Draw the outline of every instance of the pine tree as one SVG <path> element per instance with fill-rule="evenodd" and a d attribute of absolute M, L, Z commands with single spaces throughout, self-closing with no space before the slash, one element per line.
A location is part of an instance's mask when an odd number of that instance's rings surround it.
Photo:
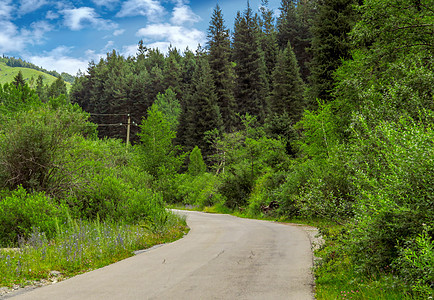
<path fill-rule="evenodd" d="M 179 52 L 175 49 L 169 48 L 169 52 L 167 57 L 165 60 L 165 65 L 163 70 L 164 78 L 164 88 L 165 90 L 169 88 L 173 91 L 176 95 L 181 96 L 182 92 L 181 87 L 181 68 L 179 63 L 181 59 Z"/>
<path fill-rule="evenodd" d="M 18 87 L 22 87 L 26 85 L 26 83 L 24 79 L 23 75 L 21 71 L 20 70 L 16 76 L 15 76 L 13 81 L 12 82 L 13 85 L 18 88 Z"/>
<path fill-rule="evenodd" d="M 310 73 L 308 65 L 312 58 L 311 53 L 307 50 L 310 48 L 312 40 L 312 35 L 310 31 L 311 22 L 315 12 L 316 2 L 319 0 L 282 0 L 280 9 L 281 13 L 277 21 L 278 35 L 278 43 L 281 49 L 286 48 L 288 41 L 290 42 L 293 47 L 300 69 L 302 78 L 306 81 Z"/>
<path fill-rule="evenodd" d="M 293 121 L 297 122 L 300 118 L 304 108 L 304 99 L 303 95 L 304 91 L 304 84 L 301 78 L 299 69 L 295 55 L 290 43 L 289 41 L 284 51 L 279 55 L 275 70 L 273 73 L 273 90 L 270 103 L 274 114 L 280 115 L 286 113 L 290 116 Z"/>
<path fill-rule="evenodd" d="M 350 58 L 350 45 L 348 35 L 352 28 L 355 21 L 355 13 L 353 7 L 355 0 L 320 0 L 318 8 L 318 13 L 315 18 L 312 29 L 313 36 L 312 47 L 313 58 L 310 67 L 311 74 L 309 78 L 310 84 L 310 88 L 308 94 L 311 105 L 315 103 L 317 97 L 318 98 L 328 101 L 332 99 L 331 92 L 334 86 L 333 73 L 341 64 L 342 60 Z"/>
<path fill-rule="evenodd" d="M 266 73 L 266 67 L 263 53 L 260 46 L 260 30 L 258 22 L 258 16 L 254 16 L 249 4 L 247 8 L 242 15 L 239 11 L 235 20 L 235 28 L 233 38 L 233 58 L 236 64 L 235 70 L 236 76 L 236 82 L 235 97 L 237 102 L 238 112 L 241 116 L 247 113 L 257 117 L 260 122 L 264 121 L 268 110 L 268 106 L 266 100 L 269 90 Z"/>
<path fill-rule="evenodd" d="M 236 106 L 234 94 L 234 76 L 230 59 L 230 53 L 231 55 L 229 32 L 225 27 L 222 12 L 218 4 L 213 12 L 208 31 L 208 44 L 209 56 L 208 56 L 216 90 L 217 99 L 217 103 L 220 109 L 226 132 L 230 132 L 235 129 L 237 121 L 236 115 Z"/>
<path fill-rule="evenodd" d="M 278 47 L 277 37 L 277 33 L 275 25 L 275 20 L 273 11 L 268 8 L 268 0 L 262 0 L 261 3 L 262 5 L 260 9 L 261 15 L 261 25 L 262 29 L 261 46 L 262 50 L 264 53 L 265 63 L 267 71 L 267 80 L 271 88 L 272 85 L 272 75 L 274 68 L 276 64 L 277 58 L 279 52 Z"/>
<path fill-rule="evenodd" d="M 209 64 L 207 59 L 203 57 L 199 57 L 197 63 L 197 68 L 194 74 L 191 93 L 186 100 L 186 107 L 183 115 L 184 121 L 183 123 L 189 126 L 184 130 L 184 134 L 182 145 L 188 150 L 193 149 L 194 145 L 202 149 L 205 158 L 211 153 L 211 149 L 204 139 L 205 135 L 205 132 L 215 129 L 219 130 L 221 132 L 223 125 L 222 119 L 219 108 L 217 104 L 217 98 Z"/>
<path fill-rule="evenodd" d="M 47 99 L 46 93 L 47 93 L 46 89 L 43 83 L 43 75 L 39 75 L 36 81 L 36 89 L 35 89 L 38 96 L 41 101 L 45 102 Z"/>
<path fill-rule="evenodd" d="M 61 76 L 59 76 L 50 86 L 48 89 L 47 94 L 47 98 L 55 98 L 62 94 L 65 95 L 67 95 L 67 88 L 65 83 Z"/>

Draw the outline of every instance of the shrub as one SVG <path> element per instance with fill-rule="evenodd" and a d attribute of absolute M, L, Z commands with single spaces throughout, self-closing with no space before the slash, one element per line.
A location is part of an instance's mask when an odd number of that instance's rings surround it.
<path fill-rule="evenodd" d="M 62 192 L 70 189 L 71 165 L 75 162 L 69 155 L 65 155 L 74 145 L 75 137 L 87 132 L 89 128 L 86 123 L 87 115 L 79 111 L 69 110 L 65 107 L 53 111 L 47 104 L 26 112 L 19 112 L 4 125 L 8 128 L 2 135 L 0 132 L 0 182 L 9 189 L 14 189 L 21 185 L 27 190 L 44 191 L 53 196 L 58 195 Z"/>
<path fill-rule="evenodd" d="M 363 270 L 375 273 L 381 268 L 387 267 L 399 256 L 398 245 L 402 245 L 405 241 L 414 240 L 423 228 L 423 223 L 430 224 L 434 218 L 433 196 L 434 168 L 434 131 L 431 123 L 418 123 L 409 118 L 403 118 L 398 122 L 382 122 L 373 129 L 368 128 L 361 117 L 352 153 L 352 166 L 354 170 L 354 183 L 358 189 L 356 217 L 348 245 L 352 252 L 356 263 Z M 428 118 L 432 113 L 425 113 Z"/>
<path fill-rule="evenodd" d="M 399 257 L 396 261 L 396 266 L 399 270 L 401 275 L 406 282 L 410 282 L 412 286 L 413 291 L 422 298 L 429 299 L 429 297 L 433 295 L 434 290 L 434 242 L 432 236 L 432 230 L 429 225 L 424 224 L 422 233 L 415 238 L 407 241 L 405 243 L 399 250 Z"/>
<path fill-rule="evenodd" d="M 209 173 L 203 173 L 202 175 L 196 176 L 192 176 L 188 174 L 183 174 L 178 177 L 179 179 L 177 187 L 177 202 L 183 202 L 181 203 L 197 206 L 201 208 L 213 205 L 221 200 L 221 196 L 218 192 L 219 178 Z"/>
<path fill-rule="evenodd" d="M 48 238 L 55 236 L 56 232 L 56 224 L 65 222 L 68 214 L 67 206 L 57 203 L 43 193 L 29 193 L 22 187 L 18 187 L 18 189 L 12 192 L 7 196 L 1 199 L 0 204 L 0 244 L 3 246 L 16 245 L 19 238 L 27 239 L 35 227 L 40 231 L 45 233 Z"/>
<path fill-rule="evenodd" d="M 191 152 L 189 158 L 188 173 L 194 176 L 200 175 L 206 171 L 206 166 L 203 160 L 202 153 L 201 155 L 201 151 L 196 145 L 193 150 Z"/>

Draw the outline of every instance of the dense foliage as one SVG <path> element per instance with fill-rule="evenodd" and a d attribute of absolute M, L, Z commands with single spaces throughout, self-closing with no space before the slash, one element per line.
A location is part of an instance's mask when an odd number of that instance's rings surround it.
<path fill-rule="evenodd" d="M 143 221 L 152 227 L 163 226 L 171 216 L 163 208 L 163 203 L 180 203 L 201 208 L 212 206 L 221 211 L 231 210 L 253 217 L 321 219 L 339 225 L 321 229 L 327 241 L 320 254 L 323 258 L 316 271 L 318 278 L 318 298 L 335 299 L 341 297 L 336 286 L 344 286 L 354 290 L 351 295 L 360 298 L 398 296 L 425 299 L 433 295 L 434 243 L 433 184 L 434 180 L 433 11 L 429 0 L 319 0 L 297 1 L 281 0 L 280 16 L 274 17 L 265 0 L 258 14 L 249 6 L 237 15 L 232 37 L 225 26 L 221 9 L 217 5 L 211 18 L 206 49 L 180 51 L 171 47 L 166 55 L 155 49 L 149 49 L 140 40 L 137 56 L 125 58 L 113 51 L 97 63 L 91 62 L 87 71 L 76 79 L 69 96 L 73 105 L 62 95 L 61 81 L 52 87 L 58 94 L 30 89 L 18 79 L 0 88 L 0 174 L 5 192 L 1 194 L 0 209 L 6 209 L 27 198 L 45 207 L 52 217 L 60 218 L 65 210 L 75 218 L 116 220 L 134 224 Z M 13 236 L 29 234 L 33 225 L 53 236 L 56 232 L 44 217 L 33 221 L 28 212 L 32 206 L 14 209 L 25 221 L 18 227 L 11 214 L 4 214 L 6 232 L 1 241 L 17 242 Z M 128 131 L 133 145 L 123 145 Z M 128 114 L 132 117 L 131 132 L 126 127 Z M 387 287 L 384 292 L 378 292 L 378 286 Z"/>

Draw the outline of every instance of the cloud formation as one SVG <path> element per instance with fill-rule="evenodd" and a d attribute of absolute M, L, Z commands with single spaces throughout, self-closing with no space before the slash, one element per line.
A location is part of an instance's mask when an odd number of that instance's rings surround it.
<path fill-rule="evenodd" d="M 80 58 L 71 57 L 70 53 L 72 49 L 71 47 L 67 47 L 62 45 L 57 47 L 51 51 L 43 53 L 43 55 L 33 55 L 26 58 L 31 62 L 48 70 L 55 70 L 60 73 L 64 72 L 68 73 L 72 75 L 76 75 L 79 69 L 84 73 L 87 69 L 90 60 L 98 60 L 101 56 L 91 51 L 86 51 L 86 57 Z"/>
<path fill-rule="evenodd" d="M 83 29 L 87 25 L 88 25 L 99 30 L 107 30 L 116 28 L 118 26 L 110 20 L 105 20 L 99 17 L 94 8 L 88 7 L 79 7 L 81 8 L 68 9 L 64 9 L 62 12 L 64 16 L 64 24 L 73 31 L 77 31 Z"/>
<path fill-rule="evenodd" d="M 19 14 L 24 15 L 26 14 L 37 10 L 48 3 L 46 0 L 21 0 L 20 3 Z"/>
<path fill-rule="evenodd" d="M 157 47 L 161 50 L 165 52 L 170 44 L 175 47 L 182 50 L 189 46 L 189 48 L 195 48 L 199 44 L 205 44 L 205 33 L 194 28 L 188 28 L 181 26 L 164 23 L 162 24 L 152 24 L 140 29 L 137 33 L 137 36 L 145 38 L 145 41 L 150 40 L 157 41 L 147 45 L 152 48 Z"/>
<path fill-rule="evenodd" d="M 195 23 L 200 21 L 201 19 L 198 15 L 194 14 L 190 7 L 185 5 L 180 5 L 182 6 L 176 6 L 173 11 L 171 21 L 173 24 L 180 25 L 187 23 Z"/>
<path fill-rule="evenodd" d="M 159 1 L 153 0 L 126 0 L 122 5 L 121 10 L 117 13 L 116 17 L 123 18 L 121 17 L 141 16 L 145 16 L 151 21 L 157 21 L 166 14 L 165 8 L 164 8 Z"/>
<path fill-rule="evenodd" d="M 106 7 L 110 9 L 114 7 L 115 4 L 119 3 L 119 0 L 92 0 L 92 2 L 98 6 L 102 6 Z"/>
<path fill-rule="evenodd" d="M 11 18 L 12 13 L 14 9 L 14 8 L 11 4 L 11 0 L 0 0 L 0 20 L 10 20 Z"/>

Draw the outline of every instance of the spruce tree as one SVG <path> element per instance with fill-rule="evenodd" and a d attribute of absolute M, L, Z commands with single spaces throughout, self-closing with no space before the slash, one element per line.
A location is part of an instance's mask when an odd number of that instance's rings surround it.
<path fill-rule="evenodd" d="M 181 61 L 179 52 L 175 49 L 170 48 L 169 53 L 165 61 L 165 65 L 163 70 L 164 78 L 164 88 L 165 90 L 169 88 L 179 97 L 182 93 L 181 86 L 181 68 L 179 63 L 180 59 Z"/>
<path fill-rule="evenodd" d="M 267 72 L 267 80 L 271 88 L 272 85 L 272 75 L 274 68 L 276 64 L 277 58 L 279 52 L 278 47 L 277 37 L 277 33 L 275 25 L 275 20 L 273 11 L 268 8 L 268 0 L 262 0 L 261 3 L 262 5 L 260 9 L 261 15 L 261 25 L 262 29 L 261 46 L 264 55 Z"/>
<path fill-rule="evenodd" d="M 20 70 L 16 76 L 15 76 L 13 81 L 12 82 L 13 85 L 18 88 L 18 87 L 22 87 L 26 85 L 26 83 L 24 79 L 23 75 L 21 71 Z"/>
<path fill-rule="evenodd" d="M 312 47 L 313 58 L 310 64 L 310 70 L 311 74 L 309 78 L 310 84 L 308 95 L 312 106 L 316 101 L 316 97 L 328 101 L 332 99 L 331 92 L 334 86 L 333 73 L 341 64 L 343 59 L 349 59 L 351 48 L 348 35 L 352 28 L 355 22 L 355 13 L 353 7 L 357 0 L 320 0 L 318 8 L 318 13 L 315 18 L 312 29 L 313 36 Z"/>
<path fill-rule="evenodd" d="M 308 63 L 311 61 L 312 55 L 308 50 L 310 48 L 312 40 L 312 35 L 310 29 L 312 19 L 315 13 L 315 9 L 317 0 L 282 0 L 280 9 L 281 13 L 277 21 L 278 35 L 278 43 L 281 49 L 285 49 L 289 40 L 293 47 L 300 69 L 302 78 L 306 81 L 310 73 L 308 66 Z"/>
<path fill-rule="evenodd" d="M 47 92 L 45 87 L 43 83 L 43 76 L 41 75 L 39 75 L 36 81 L 36 92 L 38 95 L 40 100 L 44 102 L 48 99 L 47 98 L 46 94 Z"/>
<path fill-rule="evenodd" d="M 222 12 L 218 4 L 213 12 L 208 31 L 208 40 L 207 45 L 209 52 L 209 62 L 214 81 L 217 98 L 217 103 L 220 109 L 226 132 L 230 132 L 235 129 L 237 121 L 236 114 L 236 106 L 234 94 L 234 75 L 230 59 L 231 54 L 229 32 L 225 27 Z"/>
<path fill-rule="evenodd" d="M 194 145 L 202 149 L 205 159 L 211 152 L 210 146 L 205 142 L 205 132 L 215 129 L 222 130 L 223 124 L 219 108 L 217 104 L 217 98 L 209 64 L 207 59 L 203 57 L 199 57 L 197 63 L 197 68 L 193 76 L 193 80 L 191 93 L 186 100 L 186 107 L 183 116 L 184 120 L 183 124 L 188 124 L 188 128 L 184 129 L 184 140 L 182 144 L 188 150 L 193 149 Z"/>
<path fill-rule="evenodd" d="M 268 110 L 268 106 L 266 100 L 269 92 L 269 88 L 266 76 L 266 68 L 263 51 L 260 46 L 260 31 L 257 14 L 254 16 L 249 4 L 247 8 L 242 15 L 239 11 L 235 20 L 235 26 L 233 38 L 233 58 L 236 64 L 235 68 L 236 78 L 236 82 L 235 95 L 239 114 L 244 115 L 247 113 L 257 117 L 260 122 L 264 121 Z"/>
<path fill-rule="evenodd" d="M 65 83 L 61 76 L 59 76 L 50 86 L 48 89 L 47 93 L 47 97 L 50 98 L 55 98 L 62 94 L 65 95 L 67 95 L 67 88 Z"/>
<path fill-rule="evenodd" d="M 301 78 L 299 69 L 295 55 L 290 43 L 289 41 L 286 48 L 278 57 L 276 67 L 273 73 L 273 89 L 270 102 L 273 113 L 279 115 L 285 113 L 289 115 L 293 121 L 297 122 L 300 118 L 304 108 L 304 99 L 303 95 L 304 91 L 304 84 Z"/>

